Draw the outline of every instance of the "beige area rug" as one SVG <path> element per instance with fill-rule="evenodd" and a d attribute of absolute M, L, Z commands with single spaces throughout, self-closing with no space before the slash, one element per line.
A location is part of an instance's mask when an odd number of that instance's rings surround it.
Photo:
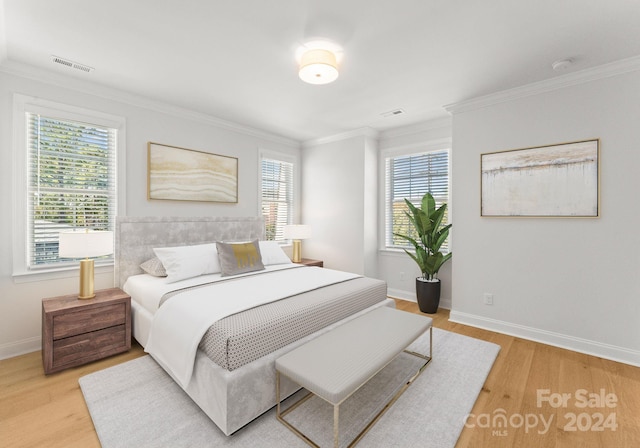
<path fill-rule="evenodd" d="M 225 436 L 156 363 L 151 357 L 145 356 L 80 378 L 80 385 L 103 448 L 126 447 L 213 447 L 259 448 L 307 447 L 303 441 L 276 420 L 274 408 L 229 437 Z M 360 441 L 358 447 L 454 447 L 464 426 L 465 418 L 472 408 L 500 349 L 494 344 L 434 328 L 433 359 L 426 369 Z M 345 446 L 384 405 L 416 370 L 417 357 L 402 354 L 341 406 L 341 443 Z M 322 446 L 332 446 L 333 407 L 314 397 L 286 417 Z M 427 332 L 409 348 L 428 354 L 429 337 Z"/>

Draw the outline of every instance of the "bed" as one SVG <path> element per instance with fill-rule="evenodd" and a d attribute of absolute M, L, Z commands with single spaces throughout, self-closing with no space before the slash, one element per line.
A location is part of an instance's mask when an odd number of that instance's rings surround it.
<path fill-rule="evenodd" d="M 262 218 L 208 217 L 121 217 L 117 220 L 115 242 L 115 282 L 132 296 L 132 320 L 134 337 L 144 347 L 151 350 L 154 357 L 208 416 L 226 435 L 230 435 L 275 405 L 275 360 L 292 349 L 345 322 L 371 310 L 383 306 L 394 306 L 394 302 L 386 297 L 386 284 L 379 280 L 328 270 L 284 263 L 263 252 L 264 269 L 218 278 L 221 274 L 211 273 L 174 282 L 178 291 L 171 292 L 165 281 L 144 273 L 140 265 L 158 255 L 153 249 L 208 244 L 221 241 L 244 242 L 264 239 L 264 224 Z M 206 303 L 206 294 L 222 297 L 226 294 L 231 299 L 223 302 L 247 301 L 246 308 L 230 314 L 210 324 L 185 325 L 171 320 L 173 315 L 181 315 L 171 307 L 191 307 L 191 303 Z M 195 345 L 192 361 L 162 357 L 163 351 L 177 336 L 196 340 L 188 332 L 199 325 L 203 330 Z M 176 329 L 188 328 L 162 340 L 159 323 L 165 320 Z M 287 396 L 295 392 L 299 386 L 286 382 L 281 385 L 282 395 Z M 291 284 L 305 284 L 304 288 L 294 294 Z M 283 285 L 277 288 L 261 286 L 263 281 Z M 258 305 L 253 305 L 255 297 L 263 296 Z M 185 306 L 187 296 L 194 300 Z M 255 291 L 251 294 L 236 291 Z M 206 313 L 197 312 L 195 318 Z"/>

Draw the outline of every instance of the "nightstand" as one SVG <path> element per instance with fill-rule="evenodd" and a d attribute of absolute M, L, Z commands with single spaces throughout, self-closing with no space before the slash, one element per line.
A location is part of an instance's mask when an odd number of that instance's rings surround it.
<path fill-rule="evenodd" d="M 319 260 L 310 259 L 304 258 L 303 257 L 299 263 L 300 264 L 302 264 L 306 266 L 314 266 L 323 267 L 323 261 Z"/>
<path fill-rule="evenodd" d="M 93 299 L 78 299 L 77 294 L 42 299 L 42 356 L 45 374 L 49 374 L 80 365 L 129 350 L 131 346 L 131 297 L 118 288 L 97 291 Z"/>

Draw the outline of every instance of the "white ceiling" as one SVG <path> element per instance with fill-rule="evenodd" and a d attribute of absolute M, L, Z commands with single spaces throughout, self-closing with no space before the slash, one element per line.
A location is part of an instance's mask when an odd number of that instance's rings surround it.
<path fill-rule="evenodd" d="M 444 105 L 640 55 L 640 0 L 153 0 L 0 0 L 0 66 L 33 66 L 196 111 L 300 141 L 328 136 L 364 127 L 384 129 L 446 116 Z M 298 79 L 295 52 L 300 45 L 316 37 L 330 38 L 344 48 L 338 81 L 327 85 L 307 85 Z M 94 72 L 86 73 L 51 63 L 51 54 L 94 67 Z M 575 63 L 562 73 L 551 69 L 552 61 L 571 57 Z M 407 113 L 383 119 L 380 114 L 400 108 Z"/>

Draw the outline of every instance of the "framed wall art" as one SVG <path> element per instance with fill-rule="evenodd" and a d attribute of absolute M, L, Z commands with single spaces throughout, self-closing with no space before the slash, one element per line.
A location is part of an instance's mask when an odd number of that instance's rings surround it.
<path fill-rule="evenodd" d="M 238 159 L 234 157 L 224 156 L 195 150 L 148 142 L 148 154 L 147 193 L 148 199 L 234 203 L 238 203 Z"/>
<path fill-rule="evenodd" d="M 599 217 L 599 139 L 590 140 L 536 147 L 481 154 L 481 216 L 558 217 Z"/>

